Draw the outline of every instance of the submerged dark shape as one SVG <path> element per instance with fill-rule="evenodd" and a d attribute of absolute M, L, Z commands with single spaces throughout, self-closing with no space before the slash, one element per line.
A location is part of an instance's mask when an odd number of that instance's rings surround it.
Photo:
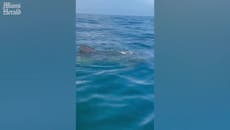
<path fill-rule="evenodd" d="M 80 55 L 86 56 L 93 55 L 97 55 L 112 56 L 121 56 L 134 54 L 130 51 L 123 51 L 109 50 L 110 51 L 106 50 L 106 51 L 97 50 L 87 45 L 80 45 L 80 50 L 79 48 Z"/>
<path fill-rule="evenodd" d="M 79 51 L 80 53 L 80 55 L 89 55 L 93 54 L 97 55 L 100 54 L 105 55 L 109 56 L 107 55 L 112 56 L 110 55 L 115 56 L 129 55 L 134 54 L 130 51 L 116 51 L 114 50 L 110 51 L 112 50 L 108 51 L 100 51 L 93 48 L 87 45 L 80 45 Z"/>
<path fill-rule="evenodd" d="M 77 56 L 77 63 L 81 64 L 83 63 L 87 63 L 87 64 L 99 62 L 108 63 L 119 63 L 123 64 L 128 62 L 129 63 L 137 63 L 143 61 L 143 57 L 138 56 L 138 54 L 131 52 L 133 51 L 121 50 L 108 50 L 110 49 L 104 50 L 98 50 L 90 46 L 86 45 L 80 45 L 79 48 L 79 53 Z"/>
<path fill-rule="evenodd" d="M 95 49 L 89 46 L 85 45 L 80 45 L 80 50 L 79 48 L 80 54 L 91 54 L 96 51 L 95 50 Z"/>

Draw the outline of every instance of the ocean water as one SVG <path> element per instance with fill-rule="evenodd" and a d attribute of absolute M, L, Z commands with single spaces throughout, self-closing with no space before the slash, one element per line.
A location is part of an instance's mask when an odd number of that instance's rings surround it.
<path fill-rule="evenodd" d="M 76 56 L 76 104 L 77 130 L 153 130 L 154 124 L 154 28 L 153 26 L 154 18 L 145 16 L 117 16 L 99 15 L 77 14 L 76 27 L 77 28 L 76 47 L 77 51 Z M 81 53 L 79 49 L 81 45 L 86 45 L 94 50 L 92 53 Z"/>

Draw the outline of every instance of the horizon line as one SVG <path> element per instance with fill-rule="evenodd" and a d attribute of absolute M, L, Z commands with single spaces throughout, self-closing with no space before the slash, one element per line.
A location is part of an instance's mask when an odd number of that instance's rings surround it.
<path fill-rule="evenodd" d="M 154 15 L 142 15 L 128 14 L 112 14 L 98 13 L 91 13 L 87 12 L 89 13 L 85 12 L 76 12 L 76 14 L 82 14 L 95 15 L 101 15 L 110 16 L 108 15 L 113 16 L 135 16 L 139 17 L 137 16 L 142 17 L 154 17 Z"/>

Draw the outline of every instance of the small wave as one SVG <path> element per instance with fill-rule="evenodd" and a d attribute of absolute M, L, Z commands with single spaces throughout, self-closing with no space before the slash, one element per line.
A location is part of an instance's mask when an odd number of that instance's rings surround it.
<path fill-rule="evenodd" d="M 149 81 L 145 80 L 141 80 L 137 78 L 135 78 L 128 76 L 120 75 L 119 77 L 123 78 L 131 82 L 132 83 L 138 84 L 141 85 L 149 86 L 153 86 L 153 83 Z"/>
<path fill-rule="evenodd" d="M 116 108 L 122 108 L 128 105 L 124 103 L 110 103 L 102 102 L 104 103 L 100 103 L 99 106 L 109 107 Z"/>
<path fill-rule="evenodd" d="M 86 80 L 78 80 L 74 83 L 77 85 L 79 85 L 84 84 L 90 82 Z"/>
<path fill-rule="evenodd" d="M 150 113 L 149 115 L 143 118 L 143 119 L 139 124 L 139 126 L 144 126 L 153 121 L 154 119 L 154 113 Z"/>
<path fill-rule="evenodd" d="M 153 102 L 154 96 L 152 94 L 145 96 L 140 95 L 128 96 L 120 96 L 116 95 L 118 96 L 112 95 L 103 95 L 97 94 L 93 94 L 90 96 L 86 97 L 82 97 L 78 99 L 79 104 L 81 102 L 87 102 L 94 99 L 106 101 L 111 102 L 109 101 L 116 102 L 120 102 L 124 101 L 124 102 L 128 100 L 134 100 L 139 99 L 137 100 L 142 100 L 150 102 L 154 103 Z"/>
<path fill-rule="evenodd" d="M 97 72 L 93 74 L 97 76 L 98 75 L 107 74 L 111 74 L 125 70 L 123 69 L 111 69 L 109 70 L 102 70 L 98 72 Z"/>

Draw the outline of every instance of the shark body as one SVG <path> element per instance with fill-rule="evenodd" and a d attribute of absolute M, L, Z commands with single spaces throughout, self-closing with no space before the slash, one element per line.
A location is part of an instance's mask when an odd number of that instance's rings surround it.
<path fill-rule="evenodd" d="M 105 50 L 101 51 L 87 45 L 80 45 L 79 48 L 77 56 L 77 63 L 84 64 L 82 63 L 86 63 L 88 64 L 97 62 L 116 63 L 120 63 L 135 62 L 137 59 L 140 60 L 140 58 L 136 56 L 136 54 L 131 51 L 121 50 L 115 51 L 117 50 Z"/>

